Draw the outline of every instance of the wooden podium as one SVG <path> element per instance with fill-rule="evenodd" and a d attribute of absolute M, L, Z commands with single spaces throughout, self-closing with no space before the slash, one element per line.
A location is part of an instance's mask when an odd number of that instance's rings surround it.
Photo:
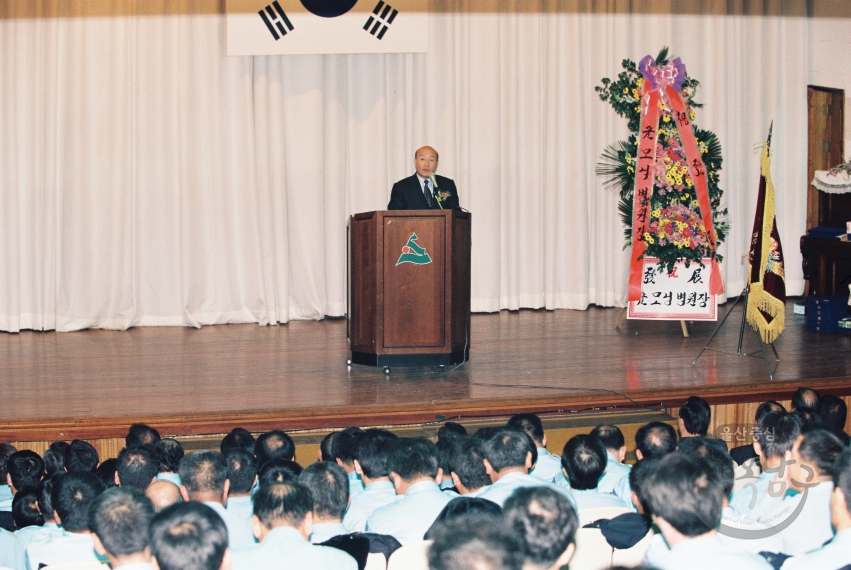
<path fill-rule="evenodd" d="M 469 340 L 471 216 L 465 212 L 449 210 L 397 210 L 361 213 L 350 216 L 348 239 L 348 295 L 347 332 L 352 363 L 387 367 L 396 365 L 407 366 L 448 365 L 462 362 L 469 357 Z"/>

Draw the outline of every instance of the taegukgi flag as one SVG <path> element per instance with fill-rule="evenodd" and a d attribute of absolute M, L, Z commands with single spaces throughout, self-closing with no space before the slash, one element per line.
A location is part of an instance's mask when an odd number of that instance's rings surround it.
<path fill-rule="evenodd" d="M 226 0 L 227 55 L 326 54 L 373 53 L 408 53 L 428 51 L 428 0 Z"/>

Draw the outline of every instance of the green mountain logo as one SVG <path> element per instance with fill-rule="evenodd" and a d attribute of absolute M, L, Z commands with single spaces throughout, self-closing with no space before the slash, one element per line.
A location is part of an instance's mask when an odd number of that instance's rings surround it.
<path fill-rule="evenodd" d="M 411 263 L 421 265 L 432 263 L 432 259 L 428 254 L 425 249 L 417 244 L 418 236 L 413 232 L 407 243 L 402 249 L 402 253 L 396 265 L 397 266 L 403 263 Z"/>

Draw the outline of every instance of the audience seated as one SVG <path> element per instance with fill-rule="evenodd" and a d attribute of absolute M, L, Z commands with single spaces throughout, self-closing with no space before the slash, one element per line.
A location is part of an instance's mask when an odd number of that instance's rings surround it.
<path fill-rule="evenodd" d="M 204 503 L 220 516 L 226 524 L 230 548 L 250 546 L 254 544 L 254 538 L 251 528 L 244 520 L 224 508 L 228 498 L 230 482 L 227 478 L 228 467 L 224 457 L 220 453 L 213 451 L 196 451 L 183 457 L 179 466 L 179 473 L 182 483 L 179 491 L 185 502 L 196 501 Z"/>
<path fill-rule="evenodd" d="M 65 454 L 70 444 L 64 441 L 53 441 L 48 448 L 42 455 L 45 465 L 46 476 L 51 476 L 55 473 L 60 472 L 65 472 L 64 463 Z"/>
<path fill-rule="evenodd" d="M 64 462 L 65 471 L 69 473 L 76 472 L 88 472 L 93 473 L 96 469 L 99 463 L 99 456 L 97 451 L 92 445 L 85 441 L 81 440 L 73 440 L 70 444 L 65 453 Z"/>
<path fill-rule="evenodd" d="M 368 517 L 376 510 L 396 500 L 396 493 L 393 482 L 389 479 L 388 458 L 391 450 L 398 438 L 389 431 L 381 429 L 369 429 L 356 439 L 353 462 L 356 472 L 364 483 L 364 491 L 350 498 L 350 503 L 343 517 L 343 522 L 348 532 L 361 532 L 365 530 Z"/>
<path fill-rule="evenodd" d="M 444 507 L 454 497 L 449 493 L 445 493 L 440 490 L 439 483 L 442 477 L 442 471 L 439 467 L 438 453 L 435 444 L 425 439 L 399 438 L 393 446 L 388 456 L 387 465 L 396 494 L 400 496 L 397 500 L 375 510 L 369 517 L 366 524 L 366 532 L 391 535 L 404 545 L 420 541 Z"/>
<path fill-rule="evenodd" d="M 22 450 L 14 453 L 8 457 L 6 465 L 6 476 L 5 480 L 13 496 L 19 491 L 26 488 L 35 489 L 41 480 L 44 472 L 44 463 L 41 457 L 35 452 L 28 450 Z"/>
<path fill-rule="evenodd" d="M 155 512 L 159 512 L 172 505 L 183 502 L 179 487 L 170 481 L 164 480 L 157 480 L 150 484 L 145 491 L 145 494 L 152 502 Z"/>
<path fill-rule="evenodd" d="M 261 465 L 258 470 L 258 485 L 277 483 L 281 483 L 296 482 L 303 469 L 301 465 L 293 461 L 284 459 L 275 459 L 266 462 Z"/>
<path fill-rule="evenodd" d="M 13 517 L 16 529 L 15 533 L 29 527 L 41 528 L 44 524 L 44 519 L 39 510 L 38 505 L 38 495 L 37 488 L 29 487 L 25 487 L 16 493 L 13 502 Z"/>
<path fill-rule="evenodd" d="M 606 450 L 606 465 L 604 473 L 597 486 L 599 493 L 612 493 L 618 483 L 623 477 L 627 477 L 631 469 L 629 465 L 624 464 L 627 449 L 622 431 L 616 425 L 598 425 L 589 434 L 597 437 L 603 444 Z"/>
<path fill-rule="evenodd" d="M 162 438 L 153 447 L 156 460 L 158 464 L 156 479 L 169 481 L 178 486 L 182 483 L 178 474 L 179 463 L 184 455 L 184 451 L 183 447 L 176 439 L 170 438 Z"/>
<path fill-rule="evenodd" d="M 567 498 L 552 489 L 541 487 L 529 487 L 516 490 L 508 499 L 503 510 L 503 518 L 507 527 L 516 533 L 524 543 L 526 562 L 523 570 L 557 570 L 568 564 L 575 550 L 575 537 L 579 524 L 577 513 Z"/>
<path fill-rule="evenodd" d="M 357 440 L 364 432 L 360 427 L 349 427 L 338 434 L 333 441 L 332 454 L 336 463 L 346 471 L 349 481 L 349 488 L 350 496 L 353 497 L 364 491 L 364 483 L 355 469 L 354 464 L 355 450 L 357 446 Z"/>
<path fill-rule="evenodd" d="M 802 387 L 797 389 L 791 398 L 791 411 L 793 412 L 805 408 L 813 411 L 817 413 L 820 411 L 820 397 L 817 391 L 806 387 Z"/>
<path fill-rule="evenodd" d="M 236 427 L 223 438 L 220 447 L 220 451 L 225 457 L 231 450 L 241 449 L 253 455 L 255 446 L 255 437 L 247 430 L 240 427 Z"/>
<path fill-rule="evenodd" d="M 476 497 L 463 496 L 452 500 L 448 503 L 440 513 L 428 531 L 424 534 L 424 540 L 432 540 L 437 528 L 447 520 L 466 515 L 473 514 L 478 514 L 489 515 L 497 518 L 501 516 L 503 511 L 501 507 L 494 502 Z"/>
<path fill-rule="evenodd" d="M 573 501 L 577 510 L 606 507 L 627 507 L 626 501 L 611 493 L 603 493 L 598 491 L 598 482 L 602 478 L 606 465 L 607 459 L 606 450 L 602 442 L 595 435 L 577 435 L 573 437 L 565 444 L 562 454 L 561 461 L 565 474 L 569 481 Z"/>
<path fill-rule="evenodd" d="M 139 445 L 153 448 L 161 438 L 159 432 L 154 428 L 145 424 L 135 423 L 130 426 L 125 441 L 125 446 L 130 447 Z"/>
<path fill-rule="evenodd" d="M 116 485 L 133 488 L 142 492 L 156 479 L 159 463 L 155 456 L 154 448 L 150 446 L 135 445 L 121 450 L 117 459 L 115 478 Z"/>
<path fill-rule="evenodd" d="M 88 510 L 90 505 L 103 490 L 103 485 L 93 473 L 88 471 L 77 471 L 54 476 L 51 497 L 56 522 L 64 529 L 61 534 L 49 536 L 46 540 L 31 540 L 26 549 L 30 569 L 37 569 L 41 565 L 97 562 L 88 521 Z"/>
<path fill-rule="evenodd" d="M 823 422 L 841 431 L 845 431 L 847 416 L 847 406 L 844 400 L 834 395 L 826 395 L 821 399 L 820 406 L 820 413 Z"/>
<path fill-rule="evenodd" d="M 100 555 L 106 557 L 112 569 L 123 568 L 130 570 L 147 570 L 151 568 L 151 560 L 148 531 L 154 516 L 154 510 L 150 500 L 138 490 L 125 486 L 104 491 L 91 502 L 88 515 L 89 527 L 93 534 L 92 539 L 96 552 Z"/>
<path fill-rule="evenodd" d="M 7 482 L 7 464 L 8 458 L 18 451 L 12 444 L 4 443 L 0 443 L 0 511 L 11 512 L 13 495 L 11 490 Z"/>
<path fill-rule="evenodd" d="M 27 570 L 25 551 L 18 538 L 11 532 L 5 529 L 0 528 L 0 568 L 7 568 L 15 570 Z"/>
<path fill-rule="evenodd" d="M 335 460 L 333 456 L 333 447 L 334 441 L 341 431 L 335 431 L 327 434 L 321 441 L 318 452 L 318 461 L 329 461 L 334 462 Z"/>
<path fill-rule="evenodd" d="M 491 482 L 484 465 L 483 441 L 476 437 L 466 436 L 456 439 L 453 443 L 449 458 L 450 477 L 457 492 L 465 497 L 477 497 Z"/>
<path fill-rule="evenodd" d="M 255 442 L 254 449 L 254 453 L 260 466 L 271 460 L 282 459 L 291 461 L 295 461 L 295 445 L 291 437 L 281 430 L 272 430 L 259 435 Z"/>
<path fill-rule="evenodd" d="M 635 436 L 636 446 L 635 454 L 639 463 L 644 460 L 657 460 L 675 451 L 677 443 L 677 434 L 674 428 L 668 424 L 661 422 L 655 421 L 647 424 L 638 429 Z M 633 504 L 629 477 L 623 477 L 615 486 L 614 493 L 628 505 Z"/>
<path fill-rule="evenodd" d="M 150 548 L 155 570 L 232 570 L 231 552 L 228 546 L 228 531 L 220 516 L 208 506 L 197 502 L 189 502 L 172 505 L 155 515 L 150 525 Z"/>
<path fill-rule="evenodd" d="M 547 440 L 541 419 L 533 413 L 519 413 L 511 417 L 505 427 L 526 433 L 532 440 L 536 446 L 537 460 L 533 468 L 529 471 L 529 475 L 551 482 L 561 473 L 562 467 L 561 458 L 548 452 L 546 448 Z"/>
<path fill-rule="evenodd" d="M 310 544 L 307 539 L 312 534 L 314 506 L 310 491 L 299 483 L 260 485 L 254 496 L 253 530 L 260 543 L 257 547 L 236 552 L 234 558 L 234 570 L 248 569 L 263 570 L 283 567 L 284 563 L 287 567 L 303 569 L 346 570 L 355 570 L 358 566 L 354 558 L 338 549 Z"/>
<path fill-rule="evenodd" d="M 490 500 L 502 506 L 507 498 L 518 488 L 533 486 L 546 486 L 562 492 L 569 500 L 573 501 L 570 490 L 527 474 L 534 464 L 535 444 L 531 438 L 523 432 L 505 428 L 495 431 L 483 444 L 484 466 L 492 484 L 486 487 L 478 496 L 484 499 Z"/>
<path fill-rule="evenodd" d="M 249 524 L 253 513 L 251 494 L 257 482 L 258 466 L 256 457 L 243 448 L 231 448 L 225 456 L 228 468 L 228 478 L 230 486 L 226 509 L 244 520 Z"/>
<path fill-rule="evenodd" d="M 488 515 L 472 514 L 450 519 L 435 529 L 433 543 L 428 550 L 428 564 L 430 570 L 520 570 L 524 568 L 525 552 L 523 544 L 517 535 L 500 520 Z"/>
<path fill-rule="evenodd" d="M 836 532 L 835 536 L 825 545 L 806 554 L 791 559 L 783 565 L 783 570 L 833 569 L 846 568 L 851 561 L 851 450 L 845 449 L 837 459 L 833 466 L 833 476 L 834 486 L 830 500 L 830 519 Z M 827 396 L 822 402 L 822 407 L 827 402 Z"/>
<path fill-rule="evenodd" d="M 711 422 L 711 409 L 708 403 L 702 398 L 698 396 L 690 396 L 680 408 L 678 415 L 678 429 L 680 438 L 700 436 L 706 436 Z"/>
<path fill-rule="evenodd" d="M 340 466 L 329 462 L 317 462 L 305 468 L 299 477 L 299 482 L 309 490 L 313 501 L 313 528 L 308 540 L 313 544 L 320 544 L 336 536 L 350 533 L 343 524 L 342 517 L 349 503 L 348 480 L 346 473 Z"/>
<path fill-rule="evenodd" d="M 681 453 L 672 453 L 656 461 L 643 485 L 642 492 L 654 520 L 670 550 L 655 553 L 648 551 L 648 564 L 661 570 L 686 568 L 698 570 L 724 568 L 749 569 L 768 569 L 772 568 L 762 557 L 742 551 L 721 541 L 716 530 L 720 522 L 722 509 L 723 488 L 709 477 L 705 468 L 700 465 L 697 458 Z"/>
<path fill-rule="evenodd" d="M 105 489 L 116 487 L 118 486 L 116 479 L 117 473 L 117 466 L 118 462 L 117 458 L 108 458 L 98 464 L 98 465 L 94 472 L 103 485 Z"/>
<path fill-rule="evenodd" d="M 739 465 L 743 465 L 748 460 L 758 456 L 752 443 L 745 445 L 736 447 L 730 450 L 730 454 L 734 461 Z M 782 405 L 775 401 L 768 401 L 760 404 L 757 409 L 755 415 L 755 420 L 754 433 L 760 421 L 768 412 L 786 412 L 786 410 Z"/>
<path fill-rule="evenodd" d="M 19 538 L 24 550 L 31 541 L 44 541 L 48 540 L 52 537 L 61 535 L 63 531 L 59 526 L 56 520 L 52 500 L 52 492 L 55 481 L 64 474 L 53 474 L 55 475 L 42 480 L 39 484 L 36 490 L 36 497 L 39 513 L 43 520 L 42 526 L 30 526 L 19 529 L 15 531 L 15 535 Z"/>
<path fill-rule="evenodd" d="M 629 480 L 630 498 L 634 510 L 640 514 L 649 516 L 650 512 L 643 489 L 644 484 L 658 459 L 644 459 L 633 466 L 628 476 Z"/>

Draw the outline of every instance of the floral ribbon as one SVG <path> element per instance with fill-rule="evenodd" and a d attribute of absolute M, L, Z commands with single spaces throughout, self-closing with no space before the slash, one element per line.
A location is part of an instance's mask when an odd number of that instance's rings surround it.
<path fill-rule="evenodd" d="M 664 66 L 658 66 L 652 56 L 648 55 L 640 61 L 639 70 L 644 79 L 641 92 L 642 118 L 639 134 L 639 147 L 636 162 L 636 174 L 633 205 L 633 239 L 628 296 L 628 301 L 640 301 L 641 293 L 644 255 L 646 248 L 644 237 L 649 221 L 654 182 L 660 103 L 673 110 L 675 122 L 685 152 L 690 177 L 694 184 L 710 250 L 715 253 L 716 243 L 706 177 L 706 169 L 701 157 L 685 105 L 680 94 L 686 75 L 685 65 L 677 58 Z M 711 294 L 721 294 L 724 290 L 718 265 L 713 255 L 709 289 Z"/>

